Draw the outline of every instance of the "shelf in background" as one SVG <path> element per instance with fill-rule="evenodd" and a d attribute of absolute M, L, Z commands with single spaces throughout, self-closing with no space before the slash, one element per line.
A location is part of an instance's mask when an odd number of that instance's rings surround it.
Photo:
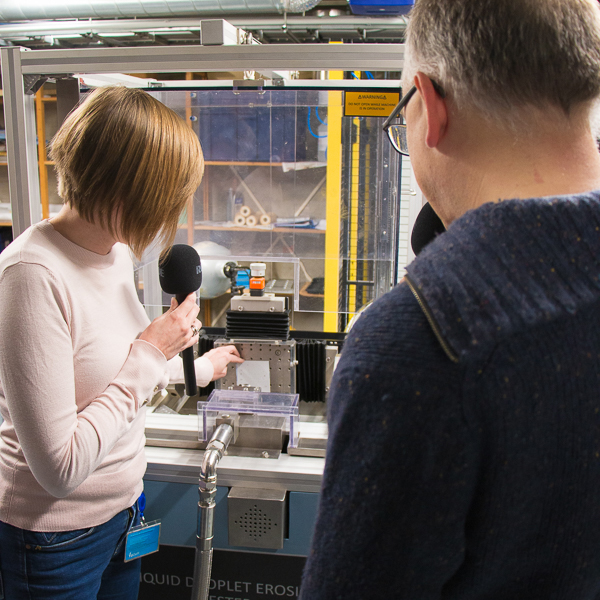
<path fill-rule="evenodd" d="M 271 166 L 278 167 L 284 164 L 280 162 L 263 162 L 241 161 L 205 161 L 205 165 L 210 166 Z"/>
<path fill-rule="evenodd" d="M 325 230 L 302 228 L 285 228 L 275 227 L 270 229 L 259 227 L 227 227 L 200 225 L 194 225 L 194 230 L 217 231 L 253 232 L 252 233 L 260 232 L 267 233 L 293 233 L 326 234 Z M 187 228 L 187 225 L 181 225 L 180 228 Z"/>

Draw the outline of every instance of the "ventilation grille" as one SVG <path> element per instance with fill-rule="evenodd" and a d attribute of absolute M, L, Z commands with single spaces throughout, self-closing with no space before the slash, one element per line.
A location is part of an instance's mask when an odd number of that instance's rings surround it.
<path fill-rule="evenodd" d="M 235 486 L 230 489 L 228 496 L 228 538 L 230 546 L 279 549 L 283 548 L 286 525 L 287 501 L 286 490 L 250 489 Z"/>
<path fill-rule="evenodd" d="M 279 526 L 273 520 L 256 505 L 254 506 L 234 520 L 234 524 L 238 527 L 244 535 L 256 542 L 258 542 L 260 538 L 272 535 L 272 529 Z"/>
<path fill-rule="evenodd" d="M 225 337 L 229 339 L 242 339 L 246 338 L 257 339 L 265 339 L 288 340 L 290 327 L 290 311 L 268 313 L 264 312 L 238 311 L 228 310 L 226 314 L 226 332 Z"/>
<path fill-rule="evenodd" d="M 326 342 L 321 340 L 302 339 L 296 341 L 296 355 L 298 363 L 296 379 L 297 387 L 297 392 L 302 400 L 309 402 L 325 402 L 326 396 Z"/>
<path fill-rule="evenodd" d="M 198 356 L 201 356 L 214 348 L 214 344 L 215 338 L 204 335 L 200 335 L 198 342 Z M 212 380 L 206 387 L 200 388 L 202 396 L 209 395 L 215 388 L 215 384 Z"/>
<path fill-rule="evenodd" d="M 200 335 L 198 342 L 198 355 L 201 356 L 205 353 L 213 349 L 214 345 L 215 337 L 209 337 L 205 335 Z"/>

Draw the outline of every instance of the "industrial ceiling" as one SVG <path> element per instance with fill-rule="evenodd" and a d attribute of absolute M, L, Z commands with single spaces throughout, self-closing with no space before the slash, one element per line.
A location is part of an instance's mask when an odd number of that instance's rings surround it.
<path fill-rule="evenodd" d="M 114 2 L 107 0 L 30 0 L 23 2 L 0 0 L 0 45 L 17 45 L 35 49 L 104 47 L 138 47 L 162 45 L 188 45 L 200 43 L 200 20 L 210 18 L 222 18 L 252 34 L 254 40 L 260 43 L 326 43 L 332 41 L 342 41 L 346 43 L 403 43 L 407 19 L 403 16 L 367 16 L 353 15 L 346 0 L 221 0 L 129 0 Z"/>

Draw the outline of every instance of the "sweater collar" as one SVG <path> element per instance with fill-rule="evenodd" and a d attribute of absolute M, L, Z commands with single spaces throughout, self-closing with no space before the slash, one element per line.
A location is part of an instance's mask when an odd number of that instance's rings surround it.
<path fill-rule="evenodd" d="M 499 342 L 518 331 L 571 314 L 600 298 L 600 190 L 579 195 L 504 201 L 487 204 L 466 213 L 425 249 L 407 268 L 407 280 L 421 303 L 441 343 L 448 345 L 447 354 L 457 358 Z"/>
<path fill-rule="evenodd" d="M 35 226 L 56 247 L 74 262 L 90 267 L 98 269 L 108 268 L 114 265 L 117 260 L 119 253 L 119 247 L 123 244 L 115 244 L 111 249 L 109 253 L 105 255 L 99 254 L 82 247 L 72 242 L 55 230 L 49 220 L 43 220 Z"/>

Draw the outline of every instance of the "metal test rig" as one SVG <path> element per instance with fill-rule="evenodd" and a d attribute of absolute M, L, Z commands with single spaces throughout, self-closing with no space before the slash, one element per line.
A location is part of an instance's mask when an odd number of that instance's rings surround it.
<path fill-rule="evenodd" d="M 205 270 L 214 267 L 220 280 L 226 263 L 249 268 L 252 263 L 265 263 L 265 295 L 231 294 L 229 282 L 215 296 L 203 295 L 205 327 L 197 351 L 201 353 L 221 344 L 234 343 L 246 362 L 194 398 L 185 398 L 177 385 L 154 398 L 147 415 L 146 515 L 162 519 L 161 550 L 143 563 L 141 598 L 190 598 L 197 539 L 214 553 L 211 578 L 203 577 L 211 598 L 253 599 L 280 595 L 294 598 L 315 520 L 327 442 L 326 405 L 328 386 L 344 340 L 344 330 L 354 314 L 395 285 L 405 216 L 401 219 L 400 195 L 401 163 L 381 133 L 381 117 L 351 114 L 347 100 L 355 93 L 399 94 L 398 79 L 344 80 L 343 72 L 399 73 L 403 63 L 403 45 L 249 45 L 29 51 L 8 47 L 1 50 L 12 219 L 15 237 L 41 218 L 33 93 L 48 79 L 78 93 L 127 73 L 146 73 L 138 85 L 181 114 L 199 134 L 206 157 L 205 179 L 188 210 L 176 242 L 198 245 Z M 151 318 L 161 313 L 165 300 L 158 284 L 157 260 L 151 258 L 139 265 L 137 274 L 141 297 Z M 250 79 L 160 81 L 158 73 L 245 73 Z M 243 204 L 256 216 L 256 223 L 241 225 L 236 212 Z M 198 475 L 203 472 L 200 501 L 207 513 L 198 528 Z M 314 72 L 315 79 L 293 79 L 293 72 Z"/>

